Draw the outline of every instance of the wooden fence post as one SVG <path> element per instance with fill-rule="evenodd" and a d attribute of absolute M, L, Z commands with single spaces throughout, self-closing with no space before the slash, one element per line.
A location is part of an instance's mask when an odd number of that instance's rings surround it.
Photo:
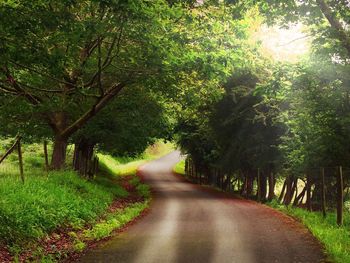
<path fill-rule="evenodd" d="M 99 168 L 99 159 L 96 155 L 95 160 L 94 170 L 94 174 L 95 176 L 98 172 Z"/>
<path fill-rule="evenodd" d="M 343 173 L 342 166 L 339 166 L 339 170 L 337 176 L 337 224 L 340 226 L 344 225 L 343 224 L 343 197 Z"/>
<path fill-rule="evenodd" d="M 260 168 L 258 168 L 257 173 L 257 201 L 260 202 L 261 200 L 261 179 L 260 172 Z"/>
<path fill-rule="evenodd" d="M 322 209 L 323 217 L 326 217 L 326 200 L 325 183 L 325 170 L 322 166 L 321 171 L 321 175 L 322 179 L 321 181 L 322 187 Z"/>
<path fill-rule="evenodd" d="M 19 162 L 20 175 L 21 177 L 22 183 L 24 183 L 24 176 L 23 165 L 23 161 L 21 147 L 21 140 L 20 137 L 17 143 L 18 156 Z"/>
<path fill-rule="evenodd" d="M 49 169 L 48 153 L 47 145 L 47 141 L 45 139 L 44 144 L 44 149 L 45 165 L 45 169 L 47 173 Z"/>
<path fill-rule="evenodd" d="M 273 172 L 271 171 L 270 171 L 268 179 L 269 187 L 268 200 L 271 201 L 272 201 L 273 198 L 275 198 L 275 177 Z"/>
<path fill-rule="evenodd" d="M 307 206 L 307 210 L 310 211 L 312 210 L 311 197 L 311 186 L 312 186 L 311 182 L 311 178 L 309 174 L 307 174 L 306 190 L 307 198 L 306 202 Z"/>
<path fill-rule="evenodd" d="M 221 170 L 220 172 L 221 186 L 221 190 L 224 190 L 224 175 L 225 175 Z"/>

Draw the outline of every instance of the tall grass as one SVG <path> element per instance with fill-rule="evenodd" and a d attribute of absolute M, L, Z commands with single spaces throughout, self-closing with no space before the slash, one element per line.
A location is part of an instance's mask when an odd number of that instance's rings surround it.
<path fill-rule="evenodd" d="M 112 201 L 114 197 L 123 197 L 128 194 L 123 188 L 116 186 L 112 189 L 86 180 L 78 176 L 75 172 L 69 171 L 50 173 L 48 177 L 28 177 L 25 184 L 8 176 L 0 179 L 0 240 L 11 245 L 18 245 L 24 242 L 41 238 L 41 237 L 59 227 L 69 227 L 78 228 L 89 222 L 93 222 L 108 206 Z"/>

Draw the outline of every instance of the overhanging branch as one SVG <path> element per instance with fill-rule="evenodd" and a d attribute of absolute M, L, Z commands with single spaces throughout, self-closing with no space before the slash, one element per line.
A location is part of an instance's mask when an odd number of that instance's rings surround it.
<path fill-rule="evenodd" d="M 322 12 L 330 24 L 333 29 L 337 32 L 339 40 L 341 41 L 349 56 L 350 58 L 350 38 L 340 22 L 332 11 L 329 6 L 325 0 L 316 0 Z"/>
<path fill-rule="evenodd" d="M 108 90 L 105 93 L 91 108 L 72 124 L 61 133 L 61 137 L 65 137 L 66 138 L 68 137 L 78 130 L 84 125 L 101 110 L 116 96 L 117 96 L 120 91 L 126 86 L 126 83 L 120 83 L 113 86 Z"/>

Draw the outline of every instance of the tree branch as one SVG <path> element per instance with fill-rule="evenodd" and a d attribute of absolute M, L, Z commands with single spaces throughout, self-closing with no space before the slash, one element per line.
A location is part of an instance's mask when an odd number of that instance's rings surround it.
<path fill-rule="evenodd" d="M 102 75 L 102 62 L 101 45 L 101 41 L 97 41 L 99 42 L 98 45 L 98 84 L 97 82 L 99 90 L 101 95 L 103 95 L 104 92 L 102 86 L 101 73 Z"/>
<path fill-rule="evenodd" d="M 338 19 L 336 17 L 325 0 L 316 0 L 322 12 L 330 24 L 333 29 L 337 32 L 339 40 L 343 43 L 344 48 L 346 49 L 349 56 L 350 56 L 350 38 Z"/>
<path fill-rule="evenodd" d="M 0 89 L 5 92 L 7 93 L 14 94 L 18 94 L 18 92 L 14 89 L 9 88 L 2 84 L 0 84 Z"/>
<path fill-rule="evenodd" d="M 119 54 L 120 49 L 120 45 L 123 33 L 123 29 L 126 22 L 126 20 L 124 20 L 124 21 L 120 27 L 119 34 L 119 35 L 114 37 L 109 49 L 107 55 L 103 64 L 103 66 L 104 68 L 108 66 L 112 62 L 113 58 L 115 58 L 117 54 Z M 111 55 L 116 44 L 117 45 L 117 49 L 116 54 L 115 53 L 112 57 Z"/>
<path fill-rule="evenodd" d="M 18 63 L 14 61 L 10 60 L 9 61 L 10 63 L 15 65 L 15 66 L 23 68 L 31 72 L 33 72 L 45 77 L 46 77 L 59 83 L 71 86 L 78 87 L 73 84 L 56 78 L 46 73 L 44 73 L 29 67 Z"/>
<path fill-rule="evenodd" d="M 101 110 L 115 97 L 117 96 L 122 89 L 126 86 L 125 82 L 114 85 L 110 88 L 91 108 L 72 124 L 61 133 L 61 137 L 63 137 L 67 138 L 82 127 L 84 125 Z"/>
<path fill-rule="evenodd" d="M 24 96 L 31 104 L 36 105 L 40 104 L 42 101 L 40 98 L 31 94 L 27 91 L 23 89 L 13 77 L 9 70 L 6 66 L 2 66 L 1 70 L 7 78 L 8 81 L 12 87 L 16 90 L 17 94 L 20 94 Z"/>

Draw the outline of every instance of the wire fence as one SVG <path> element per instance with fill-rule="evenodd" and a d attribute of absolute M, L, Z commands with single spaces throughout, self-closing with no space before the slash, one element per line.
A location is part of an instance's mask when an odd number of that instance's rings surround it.
<path fill-rule="evenodd" d="M 344 211 L 349 211 L 350 203 L 350 167 L 343 167 L 339 166 L 333 167 L 324 167 L 312 168 L 300 173 L 296 174 L 286 171 L 280 172 L 276 177 L 276 172 L 271 169 L 248 169 L 236 171 L 231 173 L 214 167 L 205 167 L 197 165 L 188 157 L 185 163 L 186 174 L 191 180 L 200 184 L 208 184 L 220 188 L 224 191 L 236 192 L 247 198 L 255 199 L 260 202 L 270 201 L 276 199 L 282 204 L 303 207 L 311 211 L 321 211 L 325 217 L 329 211 L 336 211 L 338 225 L 343 225 L 343 215 Z M 277 182 L 277 177 L 281 178 L 281 187 Z M 276 196 L 276 188 L 279 188 L 280 192 Z"/>

